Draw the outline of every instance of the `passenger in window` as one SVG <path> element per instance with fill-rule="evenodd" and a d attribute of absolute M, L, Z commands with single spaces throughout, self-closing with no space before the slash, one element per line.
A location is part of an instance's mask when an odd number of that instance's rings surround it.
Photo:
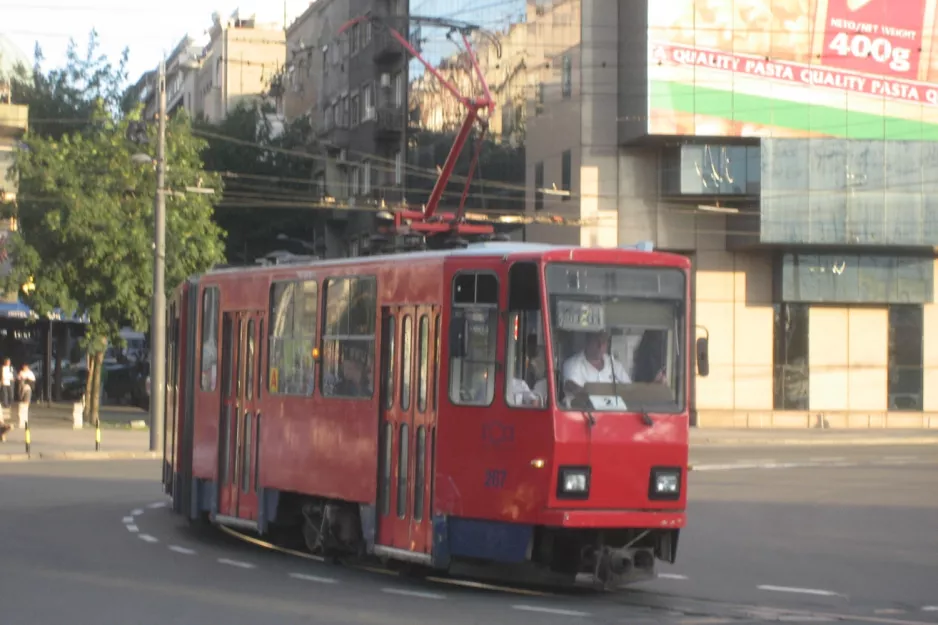
<path fill-rule="evenodd" d="M 491 395 L 490 390 L 489 372 L 487 368 L 479 368 L 474 371 L 469 380 L 468 388 L 461 389 L 461 396 L 466 403 L 477 404 L 489 404 Z"/>
<path fill-rule="evenodd" d="M 526 340 L 525 377 L 524 381 L 529 389 L 534 388 L 539 380 L 545 379 L 546 373 L 546 365 L 543 355 L 542 350 L 538 344 L 537 336 L 534 332 L 528 335 Z"/>
<path fill-rule="evenodd" d="M 345 355 L 340 364 L 340 378 L 335 384 L 333 388 L 333 394 L 342 397 L 359 397 L 367 395 L 367 390 L 364 381 L 364 370 L 360 362 Z"/>
<path fill-rule="evenodd" d="M 631 380 L 624 366 L 619 361 L 609 354 L 609 332 L 601 331 L 587 335 L 585 347 L 582 351 L 566 360 L 563 365 L 564 391 L 567 397 L 571 397 L 582 390 L 587 383 L 607 383 L 616 382 L 628 384 Z"/>
<path fill-rule="evenodd" d="M 535 385 L 533 390 L 525 381 L 518 378 L 512 377 L 510 381 L 510 387 L 508 391 L 508 402 L 511 407 L 542 407 L 546 405 L 547 383 L 546 379 L 539 380 Z"/>
<path fill-rule="evenodd" d="M 643 335 L 634 355 L 633 378 L 635 382 L 646 383 L 664 383 L 666 379 L 666 369 L 664 335 L 662 331 L 646 330 Z"/>

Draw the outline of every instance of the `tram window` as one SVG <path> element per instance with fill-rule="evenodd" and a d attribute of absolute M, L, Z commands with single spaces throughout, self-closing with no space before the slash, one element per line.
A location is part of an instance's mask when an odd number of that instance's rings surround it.
<path fill-rule="evenodd" d="M 429 317 L 425 314 L 420 317 L 418 341 L 419 341 L 418 356 L 417 407 L 420 412 L 425 412 L 427 404 L 428 383 L 429 371 Z"/>
<path fill-rule="evenodd" d="M 316 338 L 318 303 L 318 285 L 315 280 L 274 282 L 270 290 L 268 369 L 268 389 L 271 394 L 310 396 L 313 392 L 315 376 L 315 364 L 312 354 Z"/>
<path fill-rule="evenodd" d="M 406 411 L 410 408 L 412 380 L 412 366 L 413 322 L 412 317 L 408 315 L 403 318 L 401 361 L 401 380 L 400 401 L 401 409 Z"/>
<path fill-rule="evenodd" d="M 537 408 L 545 406 L 548 394 L 544 341 L 543 318 L 541 308 L 540 278 L 537 263 L 520 262 L 513 264 L 509 271 L 509 310 L 507 332 L 505 383 L 506 402 L 513 407 Z"/>
<path fill-rule="evenodd" d="M 255 355 L 255 321 L 252 319 L 248 321 L 247 330 L 246 365 L 245 369 L 246 377 L 245 389 L 247 395 L 247 399 L 253 399 L 254 391 L 254 377 Z"/>
<path fill-rule="evenodd" d="M 322 358 L 322 392 L 325 397 L 372 398 L 373 392 L 375 347 L 377 286 L 375 277 L 328 278 L 326 284 Z"/>
<path fill-rule="evenodd" d="M 388 315 L 385 321 L 386 326 L 384 331 L 387 338 L 386 347 L 387 352 L 384 356 L 384 362 L 386 363 L 385 386 L 384 392 L 385 396 L 385 405 L 387 409 L 393 408 L 394 403 L 396 351 L 395 352 L 396 338 L 396 321 L 395 317 Z"/>
<path fill-rule="evenodd" d="M 201 391 L 212 391 L 216 390 L 218 367 L 218 329 L 219 295 L 217 287 L 204 289 L 202 298 L 201 357 Z"/>
<path fill-rule="evenodd" d="M 498 278 L 489 272 L 462 272 L 455 276 L 453 284 L 453 306 L 450 327 L 450 372 L 449 397 L 453 403 L 463 405 L 487 406 L 492 403 L 494 396 L 496 342 L 498 323 L 497 311 L 498 301 Z"/>
<path fill-rule="evenodd" d="M 438 409 L 438 399 L 439 391 L 437 382 L 440 365 L 441 341 L 441 316 L 438 312 L 435 317 L 435 335 L 434 362 L 432 373 L 432 380 L 431 385 L 433 397 L 433 409 L 435 413 Z"/>

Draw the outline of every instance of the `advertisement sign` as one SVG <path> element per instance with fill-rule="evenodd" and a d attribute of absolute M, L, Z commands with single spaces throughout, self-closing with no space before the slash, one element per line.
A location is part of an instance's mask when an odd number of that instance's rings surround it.
<path fill-rule="evenodd" d="M 718 136 L 835 137 L 873 139 L 938 140 L 938 52 L 933 46 L 938 0 L 671 0 L 649 3 L 649 133 Z"/>

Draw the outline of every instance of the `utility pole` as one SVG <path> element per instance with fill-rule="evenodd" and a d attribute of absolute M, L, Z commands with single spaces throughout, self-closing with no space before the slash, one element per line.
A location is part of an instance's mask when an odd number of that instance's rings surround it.
<path fill-rule="evenodd" d="M 166 225 L 165 210 L 165 141 L 167 100 L 166 91 L 165 60 L 161 60 L 158 72 L 158 127 L 157 172 L 154 213 L 154 253 L 150 361 L 151 390 L 150 395 L 150 452 L 160 451 L 163 442 L 166 388 L 165 374 L 166 370 L 166 340 L 165 255 L 165 229 Z"/>

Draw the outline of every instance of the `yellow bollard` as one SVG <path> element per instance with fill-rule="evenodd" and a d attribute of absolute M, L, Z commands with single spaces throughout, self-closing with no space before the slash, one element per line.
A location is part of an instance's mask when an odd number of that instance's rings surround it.
<path fill-rule="evenodd" d="M 100 422 L 96 423 L 95 438 L 95 450 L 100 452 L 101 435 L 100 426 Z"/>
<path fill-rule="evenodd" d="M 29 422 L 28 419 L 25 423 L 24 435 L 25 441 L 25 450 L 27 455 L 30 456 L 31 438 L 31 434 L 29 426 Z"/>

